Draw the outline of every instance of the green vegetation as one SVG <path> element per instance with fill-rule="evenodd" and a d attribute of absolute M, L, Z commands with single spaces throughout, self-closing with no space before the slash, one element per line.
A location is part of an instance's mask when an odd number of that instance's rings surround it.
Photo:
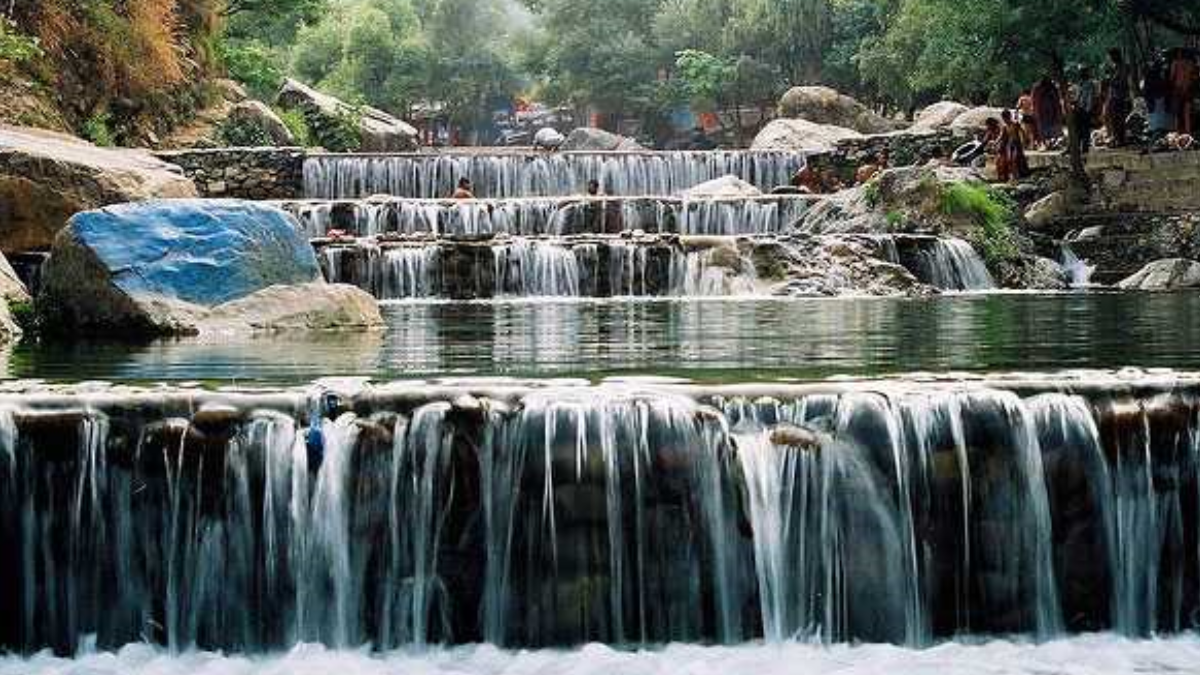
<path fill-rule="evenodd" d="M 309 147 L 315 145 L 312 133 L 303 112 L 296 110 L 278 110 L 277 108 L 276 112 L 295 140 L 297 145 L 303 147 Z"/>
<path fill-rule="evenodd" d="M 0 16 L 0 63 L 5 62 L 12 64 L 22 64 L 43 54 L 37 38 L 21 33 L 15 23 L 5 17 Z"/>
<path fill-rule="evenodd" d="M 978 228 L 971 238 L 989 266 L 1019 258 L 1020 250 L 1013 227 L 1016 211 L 1015 206 L 1008 197 L 988 185 L 979 183 L 957 182 L 945 187 L 941 194 L 941 210 L 947 216 L 964 216 L 970 218 Z"/>
<path fill-rule="evenodd" d="M 116 145 L 115 137 L 111 129 L 111 115 L 106 112 L 97 112 L 83 122 L 80 132 L 83 137 L 97 146 L 106 147 L 111 147 Z"/>

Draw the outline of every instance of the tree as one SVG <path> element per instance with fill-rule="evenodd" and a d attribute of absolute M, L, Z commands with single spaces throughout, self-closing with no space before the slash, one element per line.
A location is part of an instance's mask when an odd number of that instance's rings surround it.
<path fill-rule="evenodd" d="M 733 5 L 733 11 L 728 28 L 730 47 L 738 53 L 753 55 L 761 61 L 775 64 L 791 85 L 820 83 L 826 51 L 829 45 L 832 11 L 830 0 L 737 0 Z"/>

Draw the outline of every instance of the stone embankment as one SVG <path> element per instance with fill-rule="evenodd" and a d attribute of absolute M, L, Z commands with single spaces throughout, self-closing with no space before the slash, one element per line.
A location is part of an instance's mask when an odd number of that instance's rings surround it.
<path fill-rule="evenodd" d="M 158 152 L 157 156 L 164 161 L 179 166 L 187 176 L 193 180 L 200 196 L 211 198 L 232 198 L 262 200 L 296 199 L 303 196 L 303 165 L 308 153 L 304 148 L 225 148 L 170 151 Z"/>

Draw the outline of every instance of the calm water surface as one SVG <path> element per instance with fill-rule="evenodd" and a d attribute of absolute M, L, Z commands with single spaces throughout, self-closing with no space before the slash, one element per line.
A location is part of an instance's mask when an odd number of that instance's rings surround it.
<path fill-rule="evenodd" d="M 1200 370 L 1200 295 L 1075 294 L 956 296 L 927 299 L 648 301 L 398 304 L 385 307 L 389 330 L 374 335 L 277 336 L 215 341 L 177 340 L 136 346 L 99 343 L 20 345 L 7 356 L 7 377 L 57 380 L 172 381 L 283 384 L 334 376 L 361 376 L 382 379 L 452 376 L 575 377 L 596 379 L 618 375 L 669 375 L 705 381 L 739 381 L 883 375 L 919 371 L 1054 370 L 1072 368 L 1164 367 Z"/>

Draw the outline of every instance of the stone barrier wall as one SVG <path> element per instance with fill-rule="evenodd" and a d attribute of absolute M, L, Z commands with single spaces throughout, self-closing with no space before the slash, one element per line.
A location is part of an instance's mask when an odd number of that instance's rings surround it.
<path fill-rule="evenodd" d="M 182 168 L 187 176 L 193 180 L 201 196 L 211 198 L 270 199 L 295 199 L 303 196 L 303 166 L 307 151 L 301 148 L 229 148 L 159 152 L 158 157 Z"/>

